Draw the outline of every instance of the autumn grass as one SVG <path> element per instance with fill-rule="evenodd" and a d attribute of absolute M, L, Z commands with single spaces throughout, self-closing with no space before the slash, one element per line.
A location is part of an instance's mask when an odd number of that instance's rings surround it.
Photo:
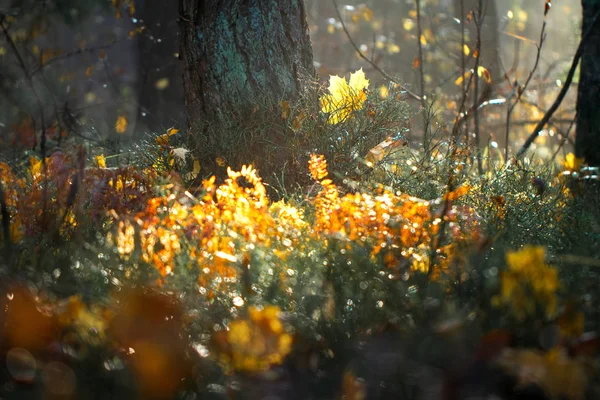
<path fill-rule="evenodd" d="M 436 135 L 427 150 L 412 146 L 407 137 L 411 114 L 400 89 L 391 86 L 386 99 L 378 93 L 346 92 L 352 111 L 333 120 L 323 101 L 279 102 L 266 120 L 241 130 L 235 120 L 209 161 L 221 171 L 213 178 L 191 153 L 181 133 L 171 130 L 148 136 L 130 156 L 115 156 L 102 149 L 50 155 L 44 164 L 35 156 L 20 162 L 0 163 L 0 181 L 10 219 L 2 221 L 10 233 L 0 266 L 3 289 L 3 353 L 7 359 L 62 360 L 61 368 L 79 383 L 77 394 L 87 393 L 86 374 L 107 381 L 114 397 L 173 398 L 178 391 L 210 396 L 227 387 L 234 393 L 254 386 L 268 391 L 275 375 L 290 390 L 310 390 L 310 394 L 332 399 L 340 393 L 364 393 L 369 382 L 385 381 L 396 398 L 408 388 L 391 384 L 410 381 L 413 369 L 435 368 L 440 379 L 466 379 L 481 365 L 493 377 L 522 377 L 522 368 L 533 368 L 548 379 L 519 382 L 536 386 L 549 397 L 592 398 L 598 379 L 591 364 L 598 347 L 583 334 L 598 331 L 598 305 L 599 213 L 593 202 L 597 188 L 562 172 L 577 169 L 573 163 L 550 165 L 531 160 L 505 166 L 499 153 L 488 148 L 482 161 L 486 172 L 479 175 L 473 151 L 465 145 L 451 152 L 449 138 Z M 255 139 L 264 147 L 269 133 L 276 128 L 287 143 L 270 142 L 269 154 L 286 154 L 287 170 L 276 159 L 256 159 L 258 166 L 243 165 L 242 157 L 258 157 L 248 142 Z M 558 364 L 576 372 L 563 379 L 573 389 L 567 394 L 553 383 Z M 372 359 L 395 354 L 386 371 L 377 371 Z M 29 331 L 33 325 L 40 334 L 19 336 L 16 332 Z M 479 389 L 498 394 L 499 388 L 482 384 Z M 416 385 L 412 389 L 424 394 L 427 387 Z M 447 186 L 449 173 L 454 176 L 452 189 Z M 519 385 L 513 382 L 508 389 L 519 391 Z"/>

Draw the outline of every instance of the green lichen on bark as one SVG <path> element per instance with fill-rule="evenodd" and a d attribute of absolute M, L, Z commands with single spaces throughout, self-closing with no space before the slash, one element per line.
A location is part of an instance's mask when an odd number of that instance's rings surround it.
<path fill-rule="evenodd" d="M 197 3 L 190 8 L 198 13 L 193 18 L 194 24 L 184 24 L 182 52 L 189 77 L 187 87 L 188 108 L 200 105 L 209 116 L 228 114 L 231 110 L 249 108 L 255 98 L 270 96 L 277 100 L 297 95 L 303 74 L 314 75 L 312 64 L 312 54 L 305 21 L 302 1 L 250 0 L 210 1 L 188 0 L 187 3 Z"/>
<path fill-rule="evenodd" d="M 181 54 L 184 64 L 185 99 L 189 125 L 189 144 L 201 161 L 203 172 L 219 174 L 223 169 L 215 165 L 214 160 L 219 157 L 231 155 L 237 147 L 254 154 L 267 152 L 258 137 L 271 144 L 279 142 L 279 148 L 286 147 L 283 127 L 275 127 L 282 122 L 276 112 L 279 102 L 285 100 L 294 101 L 314 80 L 315 74 L 312 57 L 312 49 L 302 0 L 182 0 L 182 16 L 180 24 Z M 277 155 L 283 165 L 287 159 L 285 154 Z M 271 130 L 258 131 L 261 124 Z M 247 157 L 244 163 L 253 162 L 252 157 Z M 229 157 L 228 164 L 237 165 Z"/>

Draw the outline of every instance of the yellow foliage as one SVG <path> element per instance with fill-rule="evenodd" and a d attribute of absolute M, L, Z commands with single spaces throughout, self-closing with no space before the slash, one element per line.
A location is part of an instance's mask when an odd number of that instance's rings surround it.
<path fill-rule="evenodd" d="M 261 179 L 252 166 L 243 166 L 240 172 L 227 168 L 227 180 L 217 187 L 214 177 L 201 183 L 204 191 L 196 203 L 190 202 L 175 191 L 170 195 L 150 199 L 144 209 L 129 222 L 120 220 L 116 234 L 112 233 L 110 239 L 116 246 L 121 258 L 129 258 L 135 250 L 139 250 L 144 261 L 153 265 L 163 277 L 176 273 L 176 258 L 185 249 L 193 264 L 200 270 L 198 281 L 202 291 L 211 296 L 217 291 L 223 292 L 232 278 L 239 279 L 240 267 L 248 266 L 250 250 L 258 246 L 268 250 L 269 257 L 284 262 L 291 249 L 300 249 L 306 242 L 324 243 L 331 237 L 365 246 L 373 257 L 380 257 L 384 264 L 391 268 L 407 262 L 414 270 L 429 274 L 432 240 L 438 229 L 439 221 L 432 214 L 429 202 L 381 189 L 375 194 L 357 192 L 342 195 L 329 176 L 325 157 L 313 154 L 308 162 L 311 176 L 320 184 L 321 189 L 311 201 L 314 206 L 314 219 L 307 221 L 302 211 L 282 201 L 271 204 Z M 436 271 L 430 276 L 435 279 L 440 271 L 450 265 L 456 253 L 450 245 L 437 249 Z M 456 225 L 451 231 L 452 239 L 457 243 L 476 238 L 478 230 L 475 223 L 465 230 Z M 449 195 L 454 200 L 470 190 L 465 185 Z M 182 243 L 190 239 L 197 241 L 195 245 L 183 247 Z M 449 222 L 457 220 L 457 212 L 447 215 Z M 186 232 L 186 238 L 182 238 L 182 232 Z"/>
<path fill-rule="evenodd" d="M 267 370 L 270 366 L 281 364 L 286 356 L 290 353 L 293 339 L 291 335 L 287 333 L 279 317 L 281 313 L 279 307 L 269 305 L 262 309 L 252 306 L 248 308 L 248 317 L 235 320 L 230 323 L 226 332 L 217 332 L 214 339 L 220 353 L 220 360 L 226 367 L 236 371 L 255 372 Z"/>
<path fill-rule="evenodd" d="M 389 90 L 387 86 L 383 85 L 382 84 L 379 88 L 379 98 L 382 99 L 386 99 L 389 95 Z"/>
<path fill-rule="evenodd" d="M 503 271 L 501 277 L 501 293 L 495 302 L 509 307 L 511 314 L 519 320 L 524 320 L 529 317 L 535 317 L 540 309 L 547 318 L 555 315 L 557 304 L 557 293 L 559 286 L 558 271 L 545 263 L 545 248 L 538 246 L 525 246 L 521 251 L 509 252 L 506 256 L 507 270 Z"/>
<path fill-rule="evenodd" d="M 348 83 L 345 78 L 337 76 L 330 76 L 330 83 L 328 88 L 329 94 L 322 96 L 320 100 L 322 111 L 329 114 L 328 123 L 333 124 L 337 124 L 346 120 L 351 117 L 353 112 L 362 109 L 363 105 L 367 97 L 365 92 L 369 85 L 369 80 L 367 80 L 364 73 L 361 69 L 352 74 Z"/>
<path fill-rule="evenodd" d="M 174 128 L 169 128 L 166 133 L 161 135 L 156 138 L 156 144 L 162 146 L 167 146 L 169 143 L 169 138 L 179 132 L 179 130 Z"/>

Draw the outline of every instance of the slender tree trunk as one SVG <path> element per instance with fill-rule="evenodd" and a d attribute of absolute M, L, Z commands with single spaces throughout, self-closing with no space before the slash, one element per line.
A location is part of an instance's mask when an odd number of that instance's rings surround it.
<path fill-rule="evenodd" d="M 490 72 L 492 81 L 497 81 L 503 74 L 500 61 L 499 50 L 498 14 L 495 0 L 454 0 L 454 11 L 460 20 L 465 22 L 465 43 L 473 54 L 479 41 L 480 48 L 477 60 L 466 58 L 465 71 L 481 66 Z M 485 145 L 491 138 L 498 143 L 500 147 L 504 147 L 504 134 L 493 134 L 492 129 L 488 126 L 489 122 L 483 119 L 479 119 L 476 112 L 472 120 L 474 127 L 469 122 L 464 126 L 467 131 L 467 143 L 471 143 L 476 155 L 480 153 L 481 147 Z M 478 97 L 485 89 L 483 81 L 476 77 L 470 88 L 471 94 L 468 103 L 476 102 Z M 477 28 L 476 19 L 481 19 L 479 28 Z M 478 164 L 482 160 L 477 156 Z M 492 86 L 490 94 L 494 91 Z"/>
<path fill-rule="evenodd" d="M 600 113 L 598 109 L 600 105 L 600 24 L 596 23 L 590 38 L 586 41 L 580 64 L 580 75 L 577 105 L 577 120 L 575 153 L 577 157 L 584 158 L 586 163 L 593 166 L 600 166 Z M 583 21 L 582 32 L 586 33 L 592 25 L 594 18 L 600 11 L 600 0 L 582 0 L 583 12 Z"/>
<path fill-rule="evenodd" d="M 235 145 L 223 136 L 225 127 L 230 126 L 232 121 L 245 122 L 248 115 L 258 108 L 275 104 L 283 100 L 294 100 L 302 91 L 307 78 L 312 79 L 315 74 L 313 65 L 312 48 L 308 33 L 303 0 L 180 0 L 180 20 L 181 54 L 184 64 L 184 83 L 185 99 L 192 144 L 204 159 L 205 164 L 209 165 L 212 158 L 220 156 L 222 152 Z"/>
<path fill-rule="evenodd" d="M 484 16 L 483 24 L 481 30 L 481 44 L 480 65 L 488 69 L 494 78 L 503 76 L 500 66 L 499 55 L 499 44 L 498 39 L 499 35 L 498 28 L 498 14 L 495 0 L 484 0 L 482 13 Z M 479 4 L 479 0 L 454 0 L 455 15 L 462 20 L 467 20 L 467 16 L 471 11 L 477 16 Z M 467 26 L 470 38 L 468 44 L 472 51 L 475 47 L 477 30 L 474 22 L 472 20 Z M 461 2 L 463 3 L 462 7 L 465 15 L 461 15 Z"/>
<path fill-rule="evenodd" d="M 136 0 L 136 16 L 146 28 L 143 32 L 137 35 L 138 57 L 138 101 L 140 106 L 138 123 L 151 131 L 162 132 L 168 128 L 185 123 L 185 118 L 181 63 L 175 56 L 178 51 L 179 42 L 177 21 L 178 13 L 177 6 L 172 1 L 156 0 Z"/>

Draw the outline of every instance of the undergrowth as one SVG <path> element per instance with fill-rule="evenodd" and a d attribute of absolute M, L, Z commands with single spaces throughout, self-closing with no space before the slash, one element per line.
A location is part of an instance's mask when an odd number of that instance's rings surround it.
<path fill-rule="evenodd" d="M 171 130 L 147 138 L 129 153 L 104 154 L 107 149 L 80 146 L 39 159 L 32 154 L 0 164 L 3 257 L 0 266 L 2 291 L 1 338 L 4 363 L 0 393 L 9 397 L 46 393 L 84 398 L 197 398 L 259 398 L 270 395 L 293 398 L 432 397 L 445 386 L 460 398 L 485 394 L 509 397 L 533 392 L 550 398 L 591 399 L 598 395 L 597 373 L 600 234 L 597 185 L 575 178 L 578 167 L 567 161 L 564 165 L 537 161 L 535 157 L 506 163 L 491 145 L 482 151 L 485 170 L 480 175 L 474 150 L 437 132 L 421 148 L 409 140 L 411 112 L 401 88 L 392 86 L 386 99 L 345 88 L 340 101 L 350 98 L 350 110 L 333 118 L 324 89 L 318 104 L 305 99 L 294 104 L 283 100 L 266 110 L 257 109 L 254 123 L 241 125 L 235 120 L 208 154 L 189 152 L 180 132 Z M 441 126 L 433 118 L 428 126 Z"/>

